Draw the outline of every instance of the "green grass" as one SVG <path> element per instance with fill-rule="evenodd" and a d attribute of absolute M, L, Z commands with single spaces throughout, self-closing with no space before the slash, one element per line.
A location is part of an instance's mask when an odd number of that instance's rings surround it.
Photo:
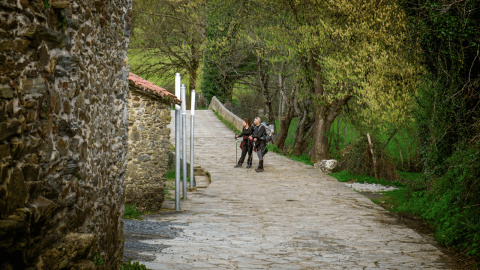
<path fill-rule="evenodd" d="M 411 128 L 404 128 L 399 130 L 389 143 L 386 149 L 388 155 L 398 168 L 402 168 L 402 157 L 403 159 L 403 168 L 408 167 L 408 162 L 412 162 L 413 158 L 414 158 L 417 147 L 415 140 L 413 137 L 413 132 Z M 340 158 L 340 152 L 349 144 L 360 137 L 360 132 L 356 130 L 354 126 L 343 117 L 337 117 L 337 118 L 332 125 L 329 133 L 330 149 L 329 153 L 331 158 L 336 159 Z M 298 118 L 296 117 L 291 120 L 288 133 L 285 143 L 286 151 L 284 152 L 289 153 L 293 149 L 295 141 L 294 140 L 298 122 Z M 385 142 L 388 138 L 390 134 L 382 134 L 379 138 L 381 142 Z M 276 119 L 275 126 L 277 135 L 279 130 L 279 121 Z M 338 139 L 339 145 L 338 151 L 335 143 Z M 347 126 L 347 132 L 345 137 L 345 126 Z M 307 149 L 307 151 L 311 148 L 311 144 Z M 399 155 L 401 150 L 402 156 Z M 338 126 L 338 132 L 337 132 L 337 124 Z"/>
<path fill-rule="evenodd" d="M 328 174 L 335 178 L 340 182 L 347 182 L 370 183 L 380 184 L 386 186 L 395 185 L 398 189 L 392 191 L 378 192 L 384 195 L 379 199 L 372 199 L 373 202 L 382 206 L 389 211 L 396 212 L 404 212 L 419 215 L 414 211 L 405 209 L 404 206 L 412 195 L 412 191 L 411 187 L 421 180 L 422 173 L 413 173 L 397 171 L 401 178 L 401 181 L 389 182 L 384 179 L 376 179 L 376 178 L 364 175 L 355 175 L 347 171 L 340 172 Z"/>
<path fill-rule="evenodd" d="M 134 205 L 125 205 L 125 208 L 124 219 L 128 219 L 141 220 L 141 215 L 142 217 L 143 213 L 136 210 L 136 204 L 132 204 Z"/>
<path fill-rule="evenodd" d="M 230 129 L 237 134 L 239 134 L 242 132 L 237 129 L 230 123 L 223 118 L 219 113 L 214 110 L 212 108 L 212 110 L 218 118 L 219 119 Z"/>
<path fill-rule="evenodd" d="M 166 179 L 169 180 L 175 180 L 175 170 L 170 170 L 172 171 L 167 171 L 166 174 Z M 187 182 L 190 182 L 190 176 L 187 175 Z M 183 174 L 181 171 L 180 175 L 180 179 L 183 179 Z"/>
<path fill-rule="evenodd" d="M 120 270 L 148 270 L 148 269 L 144 264 L 140 264 L 139 262 L 134 261 L 131 259 L 130 259 L 126 262 L 122 262 L 120 266 L 119 267 Z"/>
<path fill-rule="evenodd" d="M 310 157 L 306 154 L 305 153 L 300 156 L 288 155 L 284 155 L 285 156 L 293 160 L 301 162 L 308 165 L 313 165 L 311 162 Z M 271 152 L 277 153 L 281 155 L 283 155 L 280 151 L 278 147 L 272 143 L 268 143 L 270 144 L 267 144 L 267 149 Z"/>
<path fill-rule="evenodd" d="M 166 185 L 164 189 L 165 199 L 173 200 L 174 199 L 175 183 L 175 171 L 174 169 L 166 172 Z M 181 171 L 180 177 L 182 183 L 183 181 L 183 173 Z M 190 181 L 190 178 L 187 174 L 187 183 L 191 182 Z"/>

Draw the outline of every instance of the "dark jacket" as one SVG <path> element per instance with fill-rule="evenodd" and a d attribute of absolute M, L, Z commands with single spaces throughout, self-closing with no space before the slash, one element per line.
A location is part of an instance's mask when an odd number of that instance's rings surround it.
<path fill-rule="evenodd" d="M 257 138 L 257 140 L 260 140 L 265 141 L 265 127 L 262 125 L 258 125 L 260 126 L 254 126 L 253 133 L 253 135 L 252 133 L 253 138 Z"/>
<path fill-rule="evenodd" d="M 249 135 L 250 137 L 253 133 L 253 125 L 247 128 L 243 127 L 241 134 L 240 133 L 239 137 L 243 137 L 244 140 L 247 140 Z M 245 137 L 246 136 L 248 137 Z"/>

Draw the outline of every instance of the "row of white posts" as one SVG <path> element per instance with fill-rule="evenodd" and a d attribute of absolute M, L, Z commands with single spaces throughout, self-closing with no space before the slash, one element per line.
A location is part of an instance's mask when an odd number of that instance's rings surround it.
<path fill-rule="evenodd" d="M 187 140 L 186 135 L 187 131 L 186 114 L 186 103 L 185 84 L 181 84 L 181 77 L 180 73 L 175 73 L 175 94 L 178 99 L 183 100 L 181 105 L 175 105 L 175 179 L 175 210 L 178 211 L 180 210 L 180 169 L 183 168 L 183 182 L 182 189 L 183 199 L 187 199 Z M 192 189 L 195 185 L 194 180 L 194 124 L 195 102 L 195 90 L 192 90 L 191 95 L 191 112 L 190 147 L 190 186 Z M 182 167 L 180 164 L 180 147 L 182 150 Z M 182 146 L 180 146 L 180 138 L 182 141 Z"/>

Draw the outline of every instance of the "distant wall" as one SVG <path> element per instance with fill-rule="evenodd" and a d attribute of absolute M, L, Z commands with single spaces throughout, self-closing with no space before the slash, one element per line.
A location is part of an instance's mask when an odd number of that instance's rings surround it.
<path fill-rule="evenodd" d="M 96 267 L 92 261 L 96 252 L 106 269 L 114 269 L 123 256 L 123 217 L 125 164 L 127 149 L 127 117 L 128 73 L 127 52 L 131 7 L 131 0 L 96 1 L 92 0 L 0 0 L 0 269 L 91 269 Z"/>
<path fill-rule="evenodd" d="M 237 116 L 232 112 L 225 108 L 223 104 L 214 96 L 211 101 L 209 107 L 209 109 L 213 109 L 221 115 L 227 122 L 231 123 L 234 127 L 240 131 L 243 129 L 243 120 Z"/>
<path fill-rule="evenodd" d="M 129 150 L 127 157 L 127 169 L 125 182 L 126 188 L 126 204 L 136 204 L 137 210 L 142 211 L 159 211 L 164 200 L 164 194 L 168 157 L 167 152 L 171 151 L 170 146 L 170 129 L 166 126 L 171 122 L 170 107 L 170 103 L 160 99 L 140 94 L 131 88 L 129 102 L 129 136 L 128 138 Z"/>

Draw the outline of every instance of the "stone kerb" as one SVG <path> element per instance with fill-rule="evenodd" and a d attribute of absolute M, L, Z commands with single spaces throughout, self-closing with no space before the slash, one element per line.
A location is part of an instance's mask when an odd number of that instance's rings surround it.
<path fill-rule="evenodd" d="M 232 112 L 224 107 L 224 105 L 214 96 L 211 101 L 209 107 L 209 109 L 213 109 L 224 119 L 231 124 L 237 129 L 241 131 L 243 127 L 243 120 Z"/>

